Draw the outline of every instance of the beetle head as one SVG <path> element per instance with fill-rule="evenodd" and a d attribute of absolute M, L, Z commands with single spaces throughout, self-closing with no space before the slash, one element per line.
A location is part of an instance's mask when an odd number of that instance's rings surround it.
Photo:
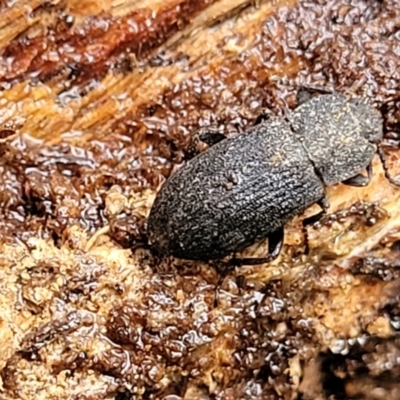
<path fill-rule="evenodd" d="M 370 143 L 378 144 L 382 141 L 383 137 L 383 119 L 381 113 L 375 108 L 361 101 L 361 99 L 357 99 L 350 102 L 353 109 L 353 112 L 357 115 L 359 122 L 362 134 Z"/>

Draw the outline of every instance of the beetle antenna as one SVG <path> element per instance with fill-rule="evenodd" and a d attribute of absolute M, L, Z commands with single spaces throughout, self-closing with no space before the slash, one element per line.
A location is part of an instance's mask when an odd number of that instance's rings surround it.
<path fill-rule="evenodd" d="M 298 90 L 304 90 L 310 92 L 316 92 L 322 94 L 333 94 L 337 93 L 336 89 L 334 88 L 321 86 L 319 85 L 308 84 L 308 83 L 295 82 L 288 80 L 280 79 L 282 80 L 277 80 L 277 83 L 286 86 L 290 86 Z"/>
<path fill-rule="evenodd" d="M 378 145 L 378 154 L 383 167 L 385 176 L 388 181 L 393 185 L 399 187 L 400 187 L 400 180 L 398 180 L 392 177 L 390 173 L 389 169 L 386 162 L 386 156 L 381 145 Z"/>
<path fill-rule="evenodd" d="M 342 93 L 346 95 L 349 89 L 348 86 L 342 87 L 336 79 L 331 75 L 330 75 L 325 82 L 320 82 L 312 83 L 302 80 L 304 79 L 295 78 L 294 80 L 286 79 L 286 82 L 282 82 L 282 83 L 293 87 L 298 89 L 301 88 L 321 94 L 337 94 Z"/>

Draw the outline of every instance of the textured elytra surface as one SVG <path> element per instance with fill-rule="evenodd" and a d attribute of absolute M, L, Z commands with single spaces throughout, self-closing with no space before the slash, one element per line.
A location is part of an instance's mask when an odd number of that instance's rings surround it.
<path fill-rule="evenodd" d="M 301 212 L 324 196 L 324 188 L 316 174 L 304 148 L 294 135 L 289 124 L 282 119 L 274 118 L 251 129 L 238 137 L 224 140 L 191 160 L 165 183 L 160 192 L 149 215 L 148 228 L 150 242 L 163 253 L 186 259 L 198 259 L 203 260 L 221 258 L 263 239 L 282 226 L 294 216 Z"/>

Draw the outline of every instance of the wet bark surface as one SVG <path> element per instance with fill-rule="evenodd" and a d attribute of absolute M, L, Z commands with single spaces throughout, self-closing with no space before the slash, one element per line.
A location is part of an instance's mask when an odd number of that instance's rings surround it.
<path fill-rule="evenodd" d="M 193 137 L 201 126 L 218 127 L 230 136 L 245 131 L 266 108 L 281 116 L 295 107 L 298 86 L 313 85 L 364 98 L 382 112 L 385 122 L 385 149 L 392 175 L 399 173 L 400 97 L 400 10 L 397 0 L 344 0 L 251 2 L 239 1 L 30 1 L 0 1 L 0 270 L 1 398 L 10 399 L 304 399 L 399 399 L 399 288 L 400 190 L 389 184 L 376 157 L 371 185 L 361 189 L 339 184 L 327 189 L 330 206 L 328 215 L 308 229 L 310 253 L 306 254 L 300 216 L 286 226 L 285 246 L 280 257 L 271 264 L 236 269 L 219 284 L 220 274 L 212 264 L 159 258 L 140 245 L 150 208 L 158 189 L 171 172 L 193 156 Z M 264 255 L 268 244 L 262 243 L 244 251 L 246 256 Z"/>

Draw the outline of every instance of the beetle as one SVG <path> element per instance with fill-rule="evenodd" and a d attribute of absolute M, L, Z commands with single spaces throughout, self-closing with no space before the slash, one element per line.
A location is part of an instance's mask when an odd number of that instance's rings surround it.
<path fill-rule="evenodd" d="M 378 151 L 387 179 L 396 186 L 400 186 L 389 174 L 380 144 L 383 138 L 383 120 L 379 111 L 357 99 L 348 101 L 344 95 L 332 93 L 302 99 L 298 106 L 284 117 L 272 116 L 238 136 L 231 138 L 218 137 L 207 150 L 194 157 L 167 179 L 156 196 L 148 220 L 148 237 L 150 246 L 161 254 L 188 260 L 220 260 L 233 254 L 231 261 L 237 265 L 266 263 L 277 257 L 281 250 L 284 238 L 284 225 L 295 216 L 302 213 L 313 204 L 318 204 L 321 209 L 319 213 L 303 221 L 304 225 L 317 220 L 325 213 L 329 205 L 324 188 L 340 182 L 355 186 L 367 186 L 372 176 L 372 159 Z M 258 258 L 234 258 L 235 253 L 268 238 L 268 255 Z"/>

